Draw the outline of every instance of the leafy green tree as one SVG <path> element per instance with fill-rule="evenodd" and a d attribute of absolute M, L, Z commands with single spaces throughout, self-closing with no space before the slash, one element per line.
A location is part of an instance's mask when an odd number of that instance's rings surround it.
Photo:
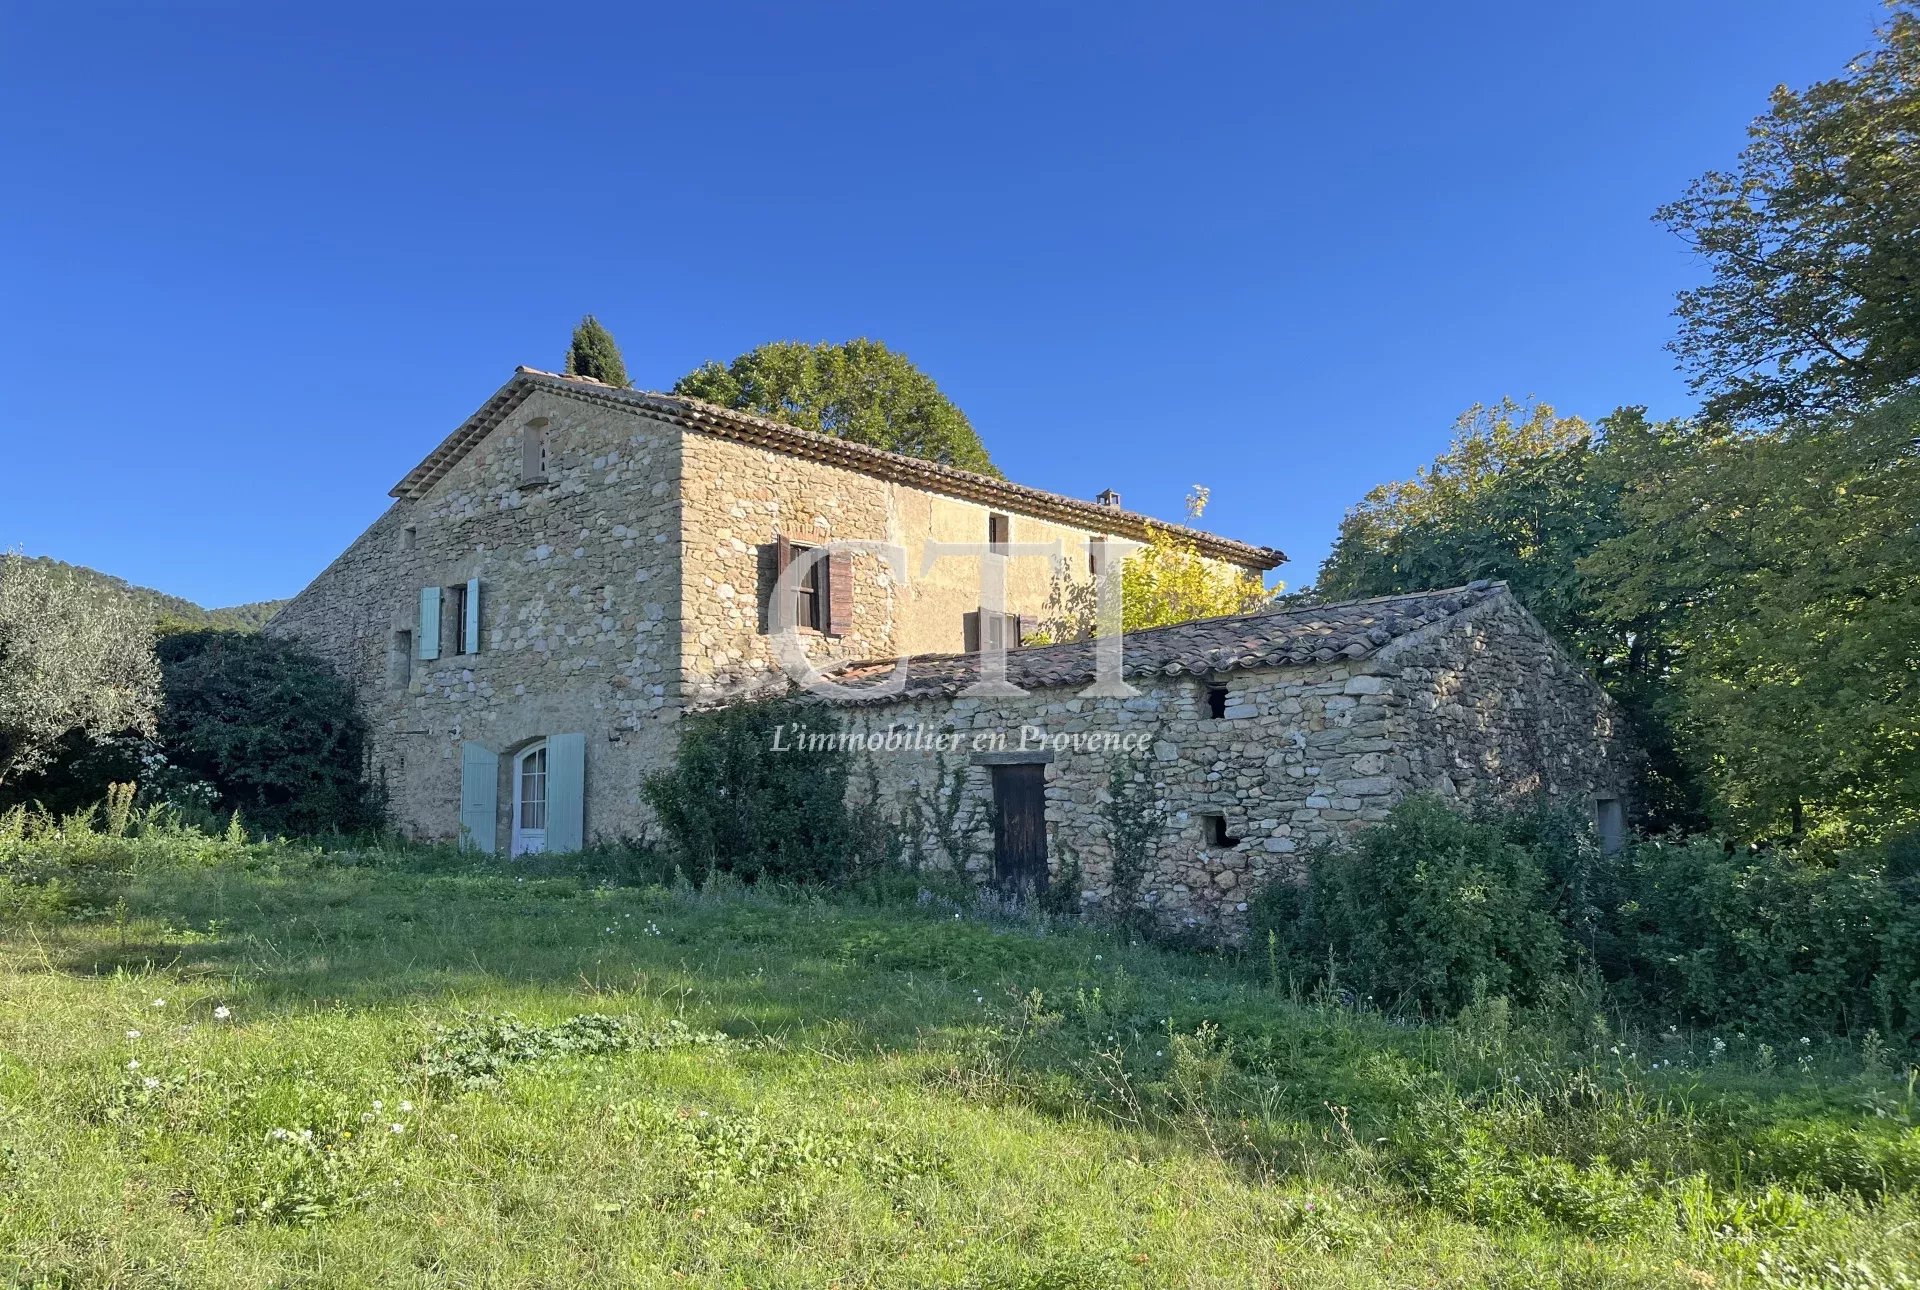
<path fill-rule="evenodd" d="M 1000 478 L 969 420 L 910 359 L 877 341 L 858 339 L 842 343 L 773 342 L 741 355 L 725 366 L 710 361 L 677 381 L 672 392 L 787 422 L 798 427 Z"/>
<path fill-rule="evenodd" d="M 1604 601 L 1580 564 L 1627 524 L 1619 509 L 1625 473 L 1611 462 L 1611 444 L 1617 436 L 1651 432 L 1642 409 L 1620 408 L 1596 429 L 1578 417 L 1562 417 L 1548 404 L 1524 405 L 1505 399 L 1494 405 L 1475 405 L 1460 416 L 1451 446 L 1410 480 L 1377 486 L 1349 512 L 1313 590 L 1317 599 L 1339 600 L 1455 586 L 1479 579 L 1505 580 L 1548 630 L 1598 675 L 1622 705 L 1649 762 L 1639 805 L 1643 823 L 1657 828 L 1695 827 L 1704 822 L 1698 786 L 1675 746 L 1669 688 L 1673 652 L 1665 629 L 1669 608 Z"/>
<path fill-rule="evenodd" d="M 1911 4 L 1901 2 L 1879 32 L 1880 44 L 1851 63 L 1846 74 L 1797 92 L 1782 86 L 1773 93 L 1771 110 L 1749 126 L 1750 142 L 1732 171 L 1710 171 L 1654 216 L 1706 257 L 1712 277 L 1678 297 L 1679 335 L 1672 344 L 1697 389 L 1708 393 L 1708 417 L 1760 423 L 1847 410 L 1914 384 L 1920 372 L 1920 192 L 1915 151 L 1920 134 L 1920 18 Z"/>
<path fill-rule="evenodd" d="M 303 834 L 359 831 L 379 824 L 378 803 L 364 776 L 365 726 L 350 689 L 322 660 L 294 642 L 255 633 L 203 630 L 168 635 L 159 642 L 166 700 L 159 725 L 159 772 L 170 781 L 210 787 L 212 809 L 223 815 L 238 810 L 250 828 L 271 833 Z"/>
<path fill-rule="evenodd" d="M 1474 405 L 1458 418 L 1451 446 L 1409 480 L 1384 484 L 1370 491 L 1343 519 L 1335 546 L 1318 574 L 1315 591 L 1324 600 L 1340 600 L 1460 585 L 1476 579 L 1504 579 L 1549 629 L 1596 667 L 1607 667 L 1626 647 L 1618 625 L 1598 619 L 1575 566 L 1616 525 L 1614 491 L 1594 472 L 1595 430 L 1580 417 L 1560 417 L 1550 404 L 1523 405 L 1505 398 L 1496 405 Z"/>
<path fill-rule="evenodd" d="M 573 333 L 564 368 L 566 374 L 588 377 L 616 387 L 628 387 L 630 383 L 619 348 L 611 335 L 592 314 L 584 317 Z"/>
<path fill-rule="evenodd" d="M 1795 429 L 1747 436 L 1710 424 L 1623 425 L 1607 445 L 1621 488 L 1622 528 L 1581 564 L 1606 615 L 1660 620 L 1673 658 L 1673 719 L 1684 750 L 1707 778 L 1720 822 L 1741 837 L 1799 835 L 1830 842 L 1868 842 L 1920 824 L 1920 527 L 1920 396 L 1908 396 L 1859 414 Z"/>
<path fill-rule="evenodd" d="M 1243 571 L 1206 557 L 1187 533 L 1171 526 L 1149 523 L 1147 541 L 1120 564 L 1121 626 L 1125 633 L 1205 618 L 1254 612 L 1273 601 L 1280 588 L 1268 589 L 1258 574 Z M 1099 602 L 1095 584 L 1085 579 L 1055 578 L 1039 628 L 1025 639 L 1028 645 L 1086 639 L 1095 633 L 1099 619 Z M 1202 518 L 1211 490 L 1196 483 L 1187 496 L 1186 509 L 1190 522 Z"/>
<path fill-rule="evenodd" d="M 31 561 L 12 553 L 0 555 L 0 785 L 50 762 L 66 740 L 109 736 L 125 730 L 152 731 L 159 687 L 151 612 L 132 598 L 88 580 L 68 565 Z"/>

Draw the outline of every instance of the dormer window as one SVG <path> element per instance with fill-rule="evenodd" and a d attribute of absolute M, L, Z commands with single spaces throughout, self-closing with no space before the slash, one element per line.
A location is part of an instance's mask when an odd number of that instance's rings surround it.
<path fill-rule="evenodd" d="M 521 460 L 521 480 L 523 484 L 543 483 L 547 481 L 549 452 L 548 433 L 549 421 L 543 417 L 531 420 L 523 430 Z"/>

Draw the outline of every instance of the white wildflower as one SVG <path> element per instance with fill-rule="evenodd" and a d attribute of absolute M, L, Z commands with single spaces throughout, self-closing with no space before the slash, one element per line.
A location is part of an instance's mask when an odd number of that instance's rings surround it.
<path fill-rule="evenodd" d="M 141 1036 L 142 1032 L 137 1029 L 128 1029 L 125 1033 L 125 1037 L 129 1040 L 138 1040 Z"/>
<path fill-rule="evenodd" d="M 408 1100 L 402 1100 L 399 1104 L 398 1109 L 403 1113 L 411 1113 L 413 1109 L 412 1103 Z"/>
<path fill-rule="evenodd" d="M 126 1070 L 133 1071 L 140 1069 L 140 1063 L 138 1059 L 130 1059 L 126 1065 Z"/>
<path fill-rule="evenodd" d="M 217 1020 L 227 1020 L 232 1016 L 230 1008 L 224 1005 L 220 1005 L 213 1009 L 213 1017 Z"/>
<path fill-rule="evenodd" d="M 152 1002 L 151 1006 L 157 1008 L 161 1008 L 165 1006 L 165 1002 L 164 998 L 155 998 Z"/>
<path fill-rule="evenodd" d="M 145 1089 L 151 1090 L 157 1088 L 161 1082 L 155 1077 L 144 1077 L 142 1082 Z"/>
<path fill-rule="evenodd" d="M 405 1128 L 404 1124 L 398 1122 L 394 1122 L 389 1125 L 390 1132 L 394 1134 L 401 1134 L 405 1132 Z"/>

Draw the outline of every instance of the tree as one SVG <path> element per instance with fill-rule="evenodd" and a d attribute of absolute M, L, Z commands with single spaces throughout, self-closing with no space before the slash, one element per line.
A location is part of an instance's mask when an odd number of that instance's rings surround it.
<path fill-rule="evenodd" d="M 794 426 L 996 477 L 1001 476 L 966 417 L 911 360 L 876 341 L 860 339 L 839 343 L 773 342 L 741 355 L 725 366 L 710 361 L 677 381 L 672 392 L 787 422 Z"/>
<path fill-rule="evenodd" d="M 69 567 L 32 562 L 12 553 L 0 555 L 0 784 L 47 763 L 69 736 L 108 736 L 128 729 L 152 731 L 159 680 L 151 613 L 129 597 L 85 582 Z"/>
<path fill-rule="evenodd" d="M 377 825 L 380 813 L 364 776 L 365 726 L 349 687 L 314 654 L 292 641 L 251 633 L 201 629 L 164 637 L 159 648 L 164 675 L 165 705 L 159 725 L 159 748 L 168 776 L 211 786 L 214 810 L 224 815 L 237 810 L 250 827 L 265 831 L 298 834 L 359 831 Z"/>
<path fill-rule="evenodd" d="M 1223 564 L 1200 553 L 1197 543 L 1182 530 L 1149 522 L 1146 544 L 1126 558 L 1119 568 L 1122 631 L 1131 632 L 1205 618 L 1254 612 L 1272 601 L 1280 588 L 1266 589 L 1260 576 Z M 1028 635 L 1026 644 L 1087 639 L 1094 634 L 1099 620 L 1097 588 L 1089 581 L 1056 577 L 1038 630 Z M 1210 489 L 1196 483 L 1186 499 L 1189 520 L 1201 519 L 1210 497 Z"/>
<path fill-rule="evenodd" d="M 584 317 L 573 333 L 564 368 L 566 374 L 588 377 L 616 387 L 628 387 L 630 383 L 619 348 L 611 335 L 592 314 Z"/>
<path fill-rule="evenodd" d="M 1753 436 L 1708 423 L 1637 424 L 1610 436 L 1609 448 L 1622 484 L 1622 529 L 1582 564 L 1605 614 L 1660 617 L 1672 656 L 1673 718 L 1683 749 L 1708 781 L 1718 822 L 1740 838 L 1803 836 L 1837 843 L 1870 842 L 1920 824 L 1920 528 L 1920 396 L 1907 396 L 1854 416 Z"/>
<path fill-rule="evenodd" d="M 1324 600 L 1342 600 L 1460 585 L 1476 579 L 1503 579 L 1552 632 L 1598 668 L 1605 668 L 1626 650 L 1620 625 L 1600 620 L 1578 577 L 1576 563 L 1617 527 L 1615 492 L 1595 469 L 1596 446 L 1593 428 L 1579 417 L 1560 417 L 1550 404 L 1523 405 L 1505 398 L 1495 406 L 1475 405 L 1458 417 L 1451 446 L 1410 480 L 1385 484 L 1370 491 L 1343 519 L 1335 546 L 1318 574 L 1315 591 Z"/>
<path fill-rule="evenodd" d="M 1755 424 L 1855 409 L 1920 380 L 1920 168 L 1913 154 L 1920 134 L 1920 15 L 1902 2 L 1878 33 L 1882 43 L 1854 61 L 1844 75 L 1797 92 L 1782 86 L 1774 91 L 1771 110 L 1749 126 L 1750 143 L 1731 172 L 1711 171 L 1694 182 L 1681 199 L 1661 207 L 1654 218 L 1690 242 L 1708 261 L 1711 278 L 1678 296 L 1679 336 L 1671 343 L 1697 390 L 1708 393 L 1707 417 Z"/>
<path fill-rule="evenodd" d="M 1666 629 L 1670 608 L 1606 600 L 1581 565 L 1603 542 L 1625 530 L 1619 497 L 1633 469 L 1615 463 L 1612 446 L 1619 437 L 1655 433 L 1640 409 L 1622 408 L 1601 422 L 1601 434 L 1579 417 L 1560 417 L 1549 404 L 1523 405 L 1505 398 L 1495 406 L 1475 405 L 1459 417 L 1451 446 L 1410 480 L 1380 485 L 1349 511 L 1313 591 L 1319 600 L 1351 599 L 1455 586 L 1479 579 L 1504 580 L 1550 632 L 1598 675 L 1624 708 L 1649 765 L 1640 805 L 1643 824 L 1692 828 L 1703 821 L 1698 787 L 1676 749 L 1667 682 L 1674 658 Z"/>

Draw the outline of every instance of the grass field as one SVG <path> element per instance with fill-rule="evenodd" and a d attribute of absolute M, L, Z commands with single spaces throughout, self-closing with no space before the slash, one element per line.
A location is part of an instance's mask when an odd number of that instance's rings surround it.
<path fill-rule="evenodd" d="M 1920 1282 L 1920 1112 L 1910 1071 L 1876 1046 L 1724 1034 L 1628 1035 L 1574 999 L 1545 1022 L 1491 1001 L 1440 1027 L 1296 1000 L 1260 966 L 1135 947 L 1096 933 L 990 921 L 937 901 L 627 885 L 596 872 L 477 867 L 440 852 L 209 848 L 192 862 L 136 864 L 85 902 L 49 899 L 43 872 L 0 927 L 0 1268 L 11 1284 L 53 1286 L 949 1286 L 1022 1288 L 1517 1285 L 1911 1285 Z"/>

